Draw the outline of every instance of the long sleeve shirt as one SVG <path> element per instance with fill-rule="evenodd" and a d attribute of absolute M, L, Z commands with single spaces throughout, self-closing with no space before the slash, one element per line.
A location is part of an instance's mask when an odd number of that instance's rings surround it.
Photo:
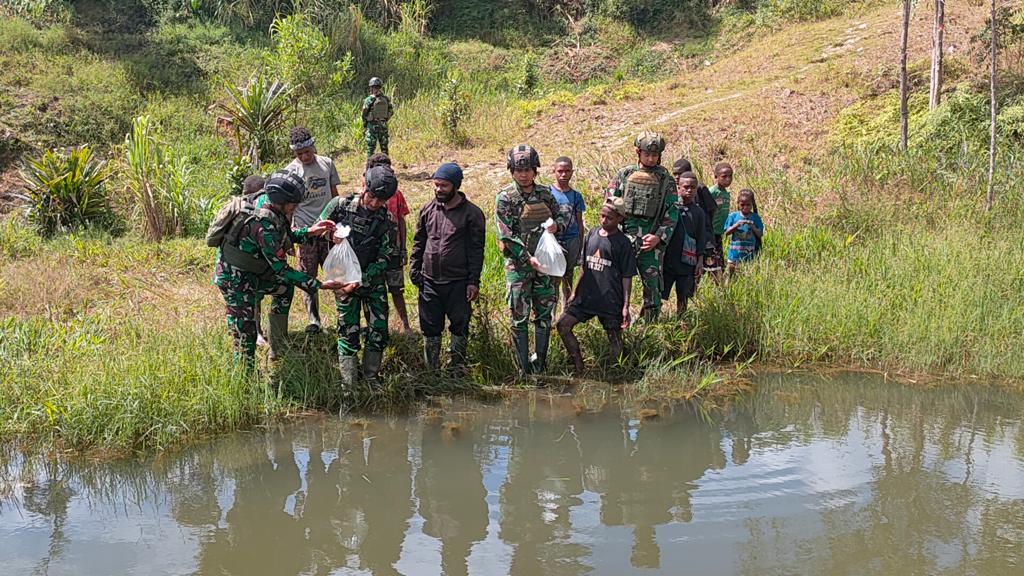
<path fill-rule="evenodd" d="M 486 226 L 484 213 L 478 207 L 467 199 L 463 193 L 459 193 L 463 200 L 450 210 L 442 203 L 436 200 L 430 202 L 421 209 L 414 236 L 410 267 L 410 277 L 417 284 L 424 277 L 434 283 L 441 284 L 465 280 L 469 284 L 479 286 L 484 260 Z"/>

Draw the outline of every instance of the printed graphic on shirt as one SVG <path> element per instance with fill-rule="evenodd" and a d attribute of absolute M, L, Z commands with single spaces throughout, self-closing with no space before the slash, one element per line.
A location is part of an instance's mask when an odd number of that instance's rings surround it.
<path fill-rule="evenodd" d="M 608 267 L 612 265 L 612 261 L 602 257 L 600 249 L 597 249 L 593 255 L 587 255 L 586 260 L 588 269 L 598 272 L 603 272 L 607 266 Z"/>

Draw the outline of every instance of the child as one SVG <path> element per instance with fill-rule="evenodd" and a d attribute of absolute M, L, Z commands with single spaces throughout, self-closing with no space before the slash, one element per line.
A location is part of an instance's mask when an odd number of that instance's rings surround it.
<path fill-rule="evenodd" d="M 557 296 L 559 283 L 560 284 L 563 303 L 563 309 L 567 305 L 572 288 L 574 277 L 574 269 L 579 263 L 583 237 L 585 233 L 583 214 L 586 208 L 583 197 L 579 192 L 572 188 L 570 183 L 574 172 L 573 163 L 570 158 L 563 156 L 555 160 L 553 171 L 555 178 L 555 185 L 550 188 L 566 221 L 566 230 L 556 238 L 566 254 L 566 274 L 561 278 L 552 277 L 552 282 L 555 287 Z"/>
<path fill-rule="evenodd" d="M 753 191 L 744 188 L 739 194 L 737 198 L 738 211 L 732 212 L 728 217 L 725 223 L 725 235 L 731 235 L 728 251 L 728 271 L 730 275 L 734 272 L 738 264 L 752 260 L 756 255 L 759 248 L 759 243 L 763 235 L 764 225 L 760 217 L 757 213 L 756 202 Z"/>
<path fill-rule="evenodd" d="M 707 235 L 706 216 L 695 200 L 698 189 L 698 181 L 695 173 L 687 171 L 680 174 L 677 181 L 680 201 L 677 205 L 679 216 L 671 238 L 666 249 L 664 264 L 662 299 L 668 299 L 674 283 L 676 286 L 677 316 L 682 316 L 686 309 L 688 300 L 694 295 L 696 285 L 695 277 L 698 266 L 707 249 Z"/>
<path fill-rule="evenodd" d="M 719 273 L 724 263 L 724 251 L 723 240 L 726 220 L 729 213 L 730 203 L 730 194 L 727 187 L 732 184 L 733 176 L 733 169 L 731 165 L 721 161 L 714 166 L 714 173 L 715 183 L 709 190 L 717 206 L 713 220 L 713 231 L 715 235 L 715 260 L 711 268 L 705 268 L 708 272 Z"/>
<path fill-rule="evenodd" d="M 579 343 L 573 332 L 575 325 L 597 316 L 609 339 L 611 357 L 617 361 L 622 352 L 621 331 L 630 325 L 629 300 L 632 278 L 637 275 L 637 264 L 636 255 L 631 242 L 619 228 L 626 216 L 625 202 L 619 197 L 608 197 L 601 209 L 599 218 L 600 228 L 591 230 L 587 235 L 583 251 L 584 260 L 581 267 L 581 275 L 565 311 L 558 321 L 557 328 L 567 352 L 572 360 L 574 374 L 579 377 L 585 369 Z"/>
<path fill-rule="evenodd" d="M 394 218 L 396 225 L 392 239 L 393 251 L 386 274 L 386 284 L 402 327 L 402 334 L 411 334 L 412 330 L 410 324 L 404 294 L 404 272 L 407 256 L 406 244 L 407 240 L 407 226 L 405 218 L 410 212 L 405 198 L 400 189 L 387 201 L 387 209 Z M 391 169 L 392 165 L 390 157 L 384 153 L 377 153 L 370 156 L 365 166 L 367 170 L 375 166 L 384 166 Z"/>

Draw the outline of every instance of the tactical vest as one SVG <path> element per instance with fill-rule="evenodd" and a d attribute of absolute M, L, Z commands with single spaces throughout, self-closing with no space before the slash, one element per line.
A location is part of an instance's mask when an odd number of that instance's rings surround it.
<path fill-rule="evenodd" d="M 504 190 L 512 205 L 512 213 L 519 212 L 518 229 L 513 228 L 513 233 L 521 238 L 531 255 L 535 250 L 543 231 L 542 225 L 547 219 L 555 217 L 543 197 L 544 190 L 550 194 L 548 187 L 538 184 L 534 185 L 533 193 L 524 197 L 516 184 L 512 184 Z"/>
<path fill-rule="evenodd" d="M 230 265 L 243 271 L 262 276 L 272 275 L 272 270 L 268 261 L 259 253 L 250 253 L 242 250 L 239 246 L 242 236 L 242 232 L 246 225 L 250 225 L 254 222 L 260 227 L 259 220 L 270 220 L 278 228 L 286 230 L 288 225 L 284 216 L 264 206 L 251 215 L 240 214 L 232 225 L 221 247 L 221 258 Z"/>
<path fill-rule="evenodd" d="M 657 216 L 664 201 L 662 183 L 657 174 L 641 169 L 635 169 L 627 175 L 623 188 L 622 197 L 624 201 L 627 216 L 646 219 L 653 219 Z"/>
<path fill-rule="evenodd" d="M 385 122 L 389 120 L 390 116 L 390 105 L 388 98 L 383 95 L 377 95 L 374 99 L 369 111 L 368 119 L 372 122 Z"/>
<path fill-rule="evenodd" d="M 356 254 L 362 269 L 364 269 L 375 260 L 379 249 L 381 231 L 386 231 L 387 221 L 387 210 L 383 207 L 368 214 L 364 213 L 360 215 L 359 195 L 347 198 L 341 199 L 337 207 L 331 215 L 338 224 L 349 226 L 351 231 L 348 241 Z"/>

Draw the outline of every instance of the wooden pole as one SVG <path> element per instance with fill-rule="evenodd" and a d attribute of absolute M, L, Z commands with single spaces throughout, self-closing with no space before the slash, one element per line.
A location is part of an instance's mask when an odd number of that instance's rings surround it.
<path fill-rule="evenodd" d="M 900 150 L 905 153 L 908 149 L 908 91 L 907 64 L 908 38 L 911 8 L 911 0 L 903 0 L 903 15 L 901 41 L 900 62 Z"/>
<path fill-rule="evenodd" d="M 933 32 L 933 42 L 932 57 L 931 78 L 929 100 L 929 108 L 933 110 L 938 107 L 941 102 L 941 95 L 943 64 L 944 17 L 944 8 L 945 0 L 935 0 L 935 16 Z"/>
<path fill-rule="evenodd" d="M 991 114 L 990 123 L 989 168 L 988 177 L 988 187 L 986 203 L 986 209 L 991 211 L 994 201 L 994 179 L 996 152 L 997 114 L 997 101 L 996 97 L 997 83 L 997 24 L 996 20 L 997 0 L 991 0 L 990 24 L 991 36 L 990 57 L 991 61 L 990 76 L 990 110 Z"/>

